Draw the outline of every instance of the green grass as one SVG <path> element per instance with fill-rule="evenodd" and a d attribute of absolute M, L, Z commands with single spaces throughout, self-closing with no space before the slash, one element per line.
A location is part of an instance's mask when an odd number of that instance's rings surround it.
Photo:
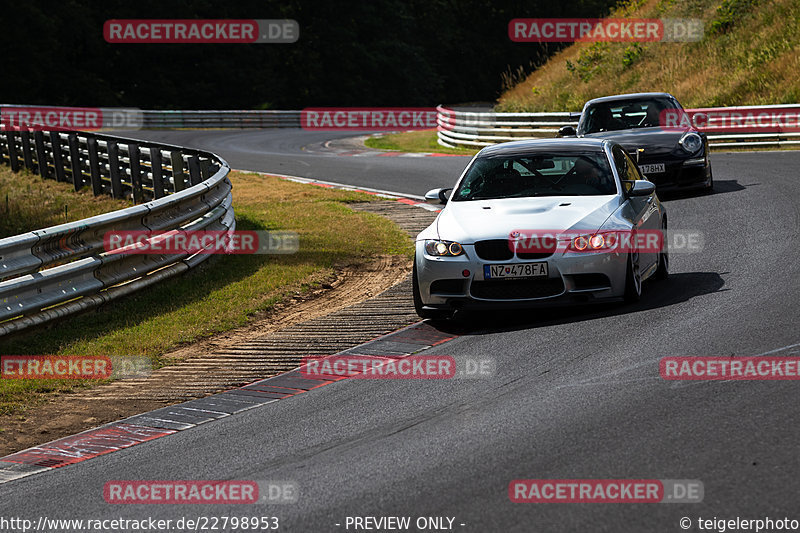
<path fill-rule="evenodd" d="M 46 329 L 27 332 L 1 343 L 0 354 L 147 355 L 157 367 L 167 363 L 162 356 L 169 350 L 211 335 L 244 325 L 258 312 L 267 310 L 289 293 L 310 291 L 329 277 L 337 263 L 368 260 L 378 254 L 412 255 L 411 239 L 394 224 L 381 216 L 349 210 L 348 203 L 375 200 L 374 196 L 355 192 L 314 187 L 266 176 L 233 172 L 231 177 L 238 230 L 290 230 L 300 233 L 300 251 L 291 255 L 234 255 L 213 257 L 206 264 L 182 276 L 162 283 L 95 311 L 69 318 Z M 35 380 L 0 380 L 0 413 L 17 412 L 25 405 L 40 400 L 43 393 L 66 391 L 86 385 L 82 382 L 46 382 Z"/>
<path fill-rule="evenodd" d="M 88 187 L 76 193 L 71 184 L 44 179 L 25 170 L 15 174 L 9 167 L 0 164 L 0 238 L 11 236 L 30 231 L 81 219 L 130 206 L 130 202 L 126 200 L 115 200 L 106 196 L 94 197 Z"/>
<path fill-rule="evenodd" d="M 392 150 L 408 152 L 444 153 L 446 154 L 467 155 L 474 155 L 479 149 L 456 149 L 448 148 L 438 144 L 436 130 L 423 130 L 419 131 L 405 132 L 372 137 L 365 140 L 366 147 L 384 150 Z"/>
<path fill-rule="evenodd" d="M 697 42 L 675 43 L 575 43 L 551 57 L 547 63 L 519 83 L 507 79 L 507 88 L 495 109 L 506 112 L 535 111 L 579 111 L 585 101 L 595 97 L 629 92 L 664 91 L 672 93 L 687 107 L 695 107 L 797 103 L 800 99 L 800 3 L 794 0 L 759 1 L 755 0 L 630 0 L 622 3 L 610 16 L 640 18 L 698 18 L 704 20 L 705 30 L 703 39 Z"/>

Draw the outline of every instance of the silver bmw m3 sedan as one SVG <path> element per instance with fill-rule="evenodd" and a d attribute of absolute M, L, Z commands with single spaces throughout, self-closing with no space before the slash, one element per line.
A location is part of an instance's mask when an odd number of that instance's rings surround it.
<path fill-rule="evenodd" d="M 453 188 L 433 189 L 426 194 L 427 202 L 445 205 L 433 224 L 417 235 L 413 276 L 413 294 L 416 311 L 422 318 L 445 318 L 457 310 L 525 307 L 621 300 L 637 301 L 642 293 L 642 282 L 651 277 L 665 278 L 668 274 L 668 253 L 664 238 L 668 217 L 655 192 L 655 184 L 646 180 L 633 160 L 620 145 L 610 140 L 562 138 L 511 142 L 484 148 L 474 157 Z"/>

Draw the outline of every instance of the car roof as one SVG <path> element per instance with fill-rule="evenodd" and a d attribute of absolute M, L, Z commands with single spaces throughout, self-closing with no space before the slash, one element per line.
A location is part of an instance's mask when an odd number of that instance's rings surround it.
<path fill-rule="evenodd" d="M 565 152 L 601 151 L 607 140 L 594 138 L 549 138 L 545 139 L 538 139 L 507 142 L 487 147 L 480 151 L 478 157 L 487 157 L 541 153 L 545 153 L 554 151 Z"/>
<path fill-rule="evenodd" d="M 607 96 L 593 99 L 586 102 L 587 106 L 591 104 L 628 100 L 634 100 L 643 98 L 664 97 L 675 99 L 675 97 L 669 93 L 659 92 L 644 92 L 642 93 L 635 93 Z"/>

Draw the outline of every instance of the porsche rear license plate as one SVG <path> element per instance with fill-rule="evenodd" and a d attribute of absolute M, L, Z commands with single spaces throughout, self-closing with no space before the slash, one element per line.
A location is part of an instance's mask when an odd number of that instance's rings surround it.
<path fill-rule="evenodd" d="M 648 174 L 663 173 L 665 172 L 665 167 L 664 163 L 654 163 L 652 164 L 647 164 L 639 165 L 639 168 L 642 173 L 646 175 Z"/>
<path fill-rule="evenodd" d="M 541 263 L 510 264 L 494 265 L 484 265 L 484 279 L 490 279 L 513 278 L 548 277 L 548 265 L 545 261 Z"/>

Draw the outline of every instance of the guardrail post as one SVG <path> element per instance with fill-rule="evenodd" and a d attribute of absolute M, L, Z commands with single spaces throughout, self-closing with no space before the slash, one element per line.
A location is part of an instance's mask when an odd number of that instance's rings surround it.
<path fill-rule="evenodd" d="M 37 130 L 34 132 L 34 136 L 37 164 L 37 169 L 40 176 L 44 179 L 48 178 L 49 172 L 47 161 L 47 157 L 44 142 L 44 134 L 42 130 Z"/>
<path fill-rule="evenodd" d="M 165 194 L 162 170 L 162 158 L 161 149 L 152 145 L 149 149 L 150 155 L 154 196 L 155 199 L 162 198 Z"/>
<path fill-rule="evenodd" d="M 202 181 L 199 162 L 199 157 L 195 155 L 191 155 L 188 161 L 188 164 L 190 176 L 190 181 L 191 185 L 196 185 Z"/>
<path fill-rule="evenodd" d="M 103 194 L 103 190 L 99 166 L 98 148 L 97 141 L 94 137 L 87 137 L 87 147 L 89 158 L 90 177 L 93 194 L 96 196 Z"/>
<path fill-rule="evenodd" d="M 10 165 L 13 172 L 17 172 L 19 169 L 19 164 L 16 146 L 15 142 L 15 133 L 12 129 L 6 132 L 6 136 L 8 145 L 8 149 Z"/>
<path fill-rule="evenodd" d="M 133 199 L 135 204 L 142 203 L 143 199 L 142 178 L 141 172 L 140 151 L 139 146 L 135 144 L 129 144 L 128 147 L 129 160 L 130 164 L 131 183 Z"/>
<path fill-rule="evenodd" d="M 55 177 L 57 182 L 62 182 L 66 181 L 64 165 L 63 164 L 61 138 L 58 132 L 51 131 L 49 134 L 51 149 L 53 157 L 54 171 Z"/>
<path fill-rule="evenodd" d="M 111 183 L 111 193 L 113 198 L 118 199 L 124 196 L 122 184 L 120 177 L 119 150 L 117 143 L 113 141 L 108 141 L 107 146 L 109 166 L 109 175 Z"/>
<path fill-rule="evenodd" d="M 30 170 L 33 171 L 33 162 L 31 146 L 30 139 L 30 132 L 27 130 L 20 131 L 21 144 L 22 143 L 24 165 Z"/>
<path fill-rule="evenodd" d="M 79 191 L 83 186 L 82 163 L 80 157 L 79 145 L 77 135 L 76 133 L 72 132 L 68 134 L 68 140 L 70 155 L 70 162 L 71 174 L 74 190 Z"/>
<path fill-rule="evenodd" d="M 173 151 L 171 154 L 171 160 L 172 172 L 174 187 L 174 192 L 179 192 L 185 189 L 186 185 L 183 164 L 183 157 L 181 151 Z"/>
<path fill-rule="evenodd" d="M 211 177 L 210 166 L 211 162 L 207 159 L 200 159 L 200 169 L 203 182 Z"/>

